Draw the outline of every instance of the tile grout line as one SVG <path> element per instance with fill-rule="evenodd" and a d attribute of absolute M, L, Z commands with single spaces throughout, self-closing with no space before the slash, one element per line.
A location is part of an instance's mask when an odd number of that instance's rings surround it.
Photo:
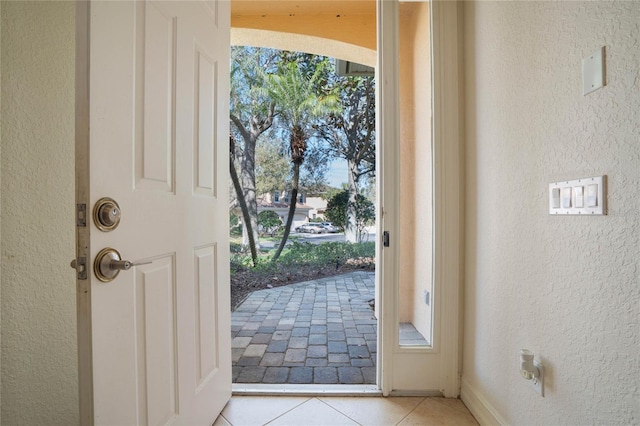
<path fill-rule="evenodd" d="M 316 397 L 308 397 L 307 399 L 303 401 L 299 404 L 289 409 L 265 423 L 261 426 L 265 426 L 268 425 L 272 423 L 279 418 L 299 407 L 306 403 L 315 398 Z M 235 426 L 233 425 L 232 425 L 230 426 Z"/>
<path fill-rule="evenodd" d="M 406 418 L 412 414 L 418 407 L 426 401 L 428 397 L 424 397 L 421 401 L 417 402 L 419 403 L 403 417 L 395 424 L 396 426 L 403 422 Z"/>
<path fill-rule="evenodd" d="M 345 413 L 332 406 L 326 402 L 317 397 L 314 397 L 320 402 L 332 409 L 336 411 L 346 417 L 350 420 L 357 424 L 357 425 L 362 426 L 362 424 L 358 422 Z"/>

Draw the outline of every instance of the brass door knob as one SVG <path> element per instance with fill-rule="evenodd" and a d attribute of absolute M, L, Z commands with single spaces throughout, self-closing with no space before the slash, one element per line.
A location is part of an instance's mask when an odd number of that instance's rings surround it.
<path fill-rule="evenodd" d="M 109 282 L 115 279 L 122 270 L 128 270 L 133 266 L 142 265 L 151 263 L 151 261 L 137 262 L 133 262 L 125 260 L 122 260 L 120 253 L 116 250 L 112 248 L 105 248 L 98 253 L 94 261 L 94 272 L 99 281 L 105 282 Z"/>

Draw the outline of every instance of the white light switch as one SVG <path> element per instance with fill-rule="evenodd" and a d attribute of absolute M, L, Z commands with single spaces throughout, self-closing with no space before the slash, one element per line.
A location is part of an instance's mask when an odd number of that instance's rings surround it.
<path fill-rule="evenodd" d="M 597 207 L 598 203 L 597 201 L 598 199 L 598 185 L 596 184 L 591 184 L 587 186 L 587 207 Z"/>
<path fill-rule="evenodd" d="M 583 193 L 584 187 L 582 186 L 578 186 L 574 187 L 574 203 L 576 208 L 583 208 L 584 206 L 584 197 Z"/>
<path fill-rule="evenodd" d="M 603 46 L 585 58 L 583 60 L 583 95 L 586 95 L 604 86 L 605 84 L 605 47 Z"/>
<path fill-rule="evenodd" d="M 556 209 L 560 208 L 560 188 L 553 188 L 552 191 L 552 200 L 551 204 L 553 209 Z"/>
<path fill-rule="evenodd" d="M 571 208 L 571 187 L 566 187 L 562 189 L 562 208 L 566 209 Z"/>
<path fill-rule="evenodd" d="M 606 175 L 601 176 L 577 179 L 573 180 L 556 182 L 549 184 L 549 214 L 556 215 L 606 215 Z"/>

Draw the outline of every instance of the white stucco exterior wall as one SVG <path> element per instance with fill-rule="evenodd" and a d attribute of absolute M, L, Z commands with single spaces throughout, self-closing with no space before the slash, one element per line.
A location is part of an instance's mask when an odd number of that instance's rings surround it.
<path fill-rule="evenodd" d="M 637 424 L 640 420 L 640 354 L 640 196 L 640 2 L 469 2 L 465 3 L 466 146 L 466 268 L 462 398 L 483 400 L 499 419 L 511 424 Z M 601 175 L 609 175 L 609 215 L 597 217 L 559 217 L 548 215 L 548 183 L 558 180 Z M 582 95 L 582 58 L 606 45 L 607 86 L 587 96 Z M 531 349 L 545 362 L 545 398 L 538 396 L 519 375 L 519 348 Z"/>
<path fill-rule="evenodd" d="M 2 332 L 1 351 L 2 404 L 1 413 L 3 424 L 12 425 L 70 425 L 78 423 L 75 286 L 74 275 L 68 264 L 74 256 L 74 82 L 75 6 L 73 2 L 2 2 L 1 79 L 2 96 L 1 177 L 1 223 L 2 231 L 1 264 L 2 268 L 1 297 Z"/>

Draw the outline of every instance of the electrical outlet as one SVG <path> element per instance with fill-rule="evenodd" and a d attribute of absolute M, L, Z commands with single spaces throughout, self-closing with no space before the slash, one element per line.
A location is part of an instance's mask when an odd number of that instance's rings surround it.
<path fill-rule="evenodd" d="M 530 385 L 540 396 L 544 397 L 544 371 L 542 363 L 539 360 L 535 359 L 533 361 L 534 366 L 538 369 L 539 373 L 539 377 L 533 377 L 533 379 L 529 380 Z"/>

